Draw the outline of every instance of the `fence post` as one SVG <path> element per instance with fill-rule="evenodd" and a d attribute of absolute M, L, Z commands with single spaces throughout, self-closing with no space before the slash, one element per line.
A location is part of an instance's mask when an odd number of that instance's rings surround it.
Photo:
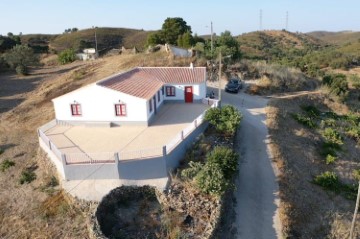
<path fill-rule="evenodd" d="M 166 150 L 167 152 L 166 148 L 166 144 L 165 147 L 164 145 L 162 149 L 163 153 L 163 157 L 165 157 L 167 154 Z"/>

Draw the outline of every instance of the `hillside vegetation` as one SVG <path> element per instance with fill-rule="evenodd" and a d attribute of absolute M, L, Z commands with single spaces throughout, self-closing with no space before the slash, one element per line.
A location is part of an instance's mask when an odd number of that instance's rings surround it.
<path fill-rule="evenodd" d="M 95 48 L 95 29 L 85 29 L 83 30 L 56 35 L 40 34 L 30 34 L 21 36 L 22 43 L 28 44 L 40 53 L 50 51 L 59 52 L 72 47 L 76 51 L 80 51 L 85 48 Z M 147 36 L 150 32 L 140 30 L 121 28 L 96 28 L 97 42 L 100 53 L 113 48 L 121 48 L 122 45 L 126 48 L 131 48 L 136 47 L 142 49 L 146 42 Z"/>
<path fill-rule="evenodd" d="M 360 38 L 360 32 L 346 31 L 335 32 L 319 31 L 313 31 L 315 32 L 310 32 L 306 34 L 308 35 L 326 42 L 333 44 L 342 45 L 347 43 L 358 42 Z"/>

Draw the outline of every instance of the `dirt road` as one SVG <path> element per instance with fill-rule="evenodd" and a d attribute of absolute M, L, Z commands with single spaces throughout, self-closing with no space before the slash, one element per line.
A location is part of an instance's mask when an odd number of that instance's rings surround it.
<path fill-rule="evenodd" d="M 262 97 L 248 95 L 242 92 L 235 94 L 230 94 L 222 91 L 222 99 L 223 105 L 230 104 L 235 106 L 243 113 L 243 119 L 237 137 L 237 150 L 240 155 L 239 175 L 236 181 L 236 189 L 235 193 L 236 203 L 236 220 L 233 225 L 236 229 L 237 233 L 236 238 L 253 239 L 263 239 L 281 238 L 280 233 L 280 222 L 277 211 L 279 202 L 278 195 L 279 188 L 276 180 L 275 171 L 272 166 L 268 149 L 269 137 L 266 122 L 265 108 L 267 105 L 268 100 Z M 213 90 L 217 93 L 217 89 Z"/>

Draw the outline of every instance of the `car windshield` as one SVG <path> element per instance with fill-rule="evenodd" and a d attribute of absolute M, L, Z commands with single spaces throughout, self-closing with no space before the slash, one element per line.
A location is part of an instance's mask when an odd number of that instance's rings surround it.
<path fill-rule="evenodd" d="M 233 79 L 229 81 L 231 82 L 229 83 L 234 84 L 239 84 L 239 80 Z"/>

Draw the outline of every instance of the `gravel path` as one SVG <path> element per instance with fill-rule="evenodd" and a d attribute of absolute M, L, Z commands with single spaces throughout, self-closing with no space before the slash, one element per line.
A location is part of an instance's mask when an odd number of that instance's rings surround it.
<path fill-rule="evenodd" d="M 281 238 L 280 233 L 280 221 L 278 215 L 278 209 L 279 201 L 278 194 L 279 188 L 276 180 L 275 171 L 271 163 L 271 157 L 268 149 L 269 137 L 266 125 L 266 117 L 265 110 L 268 100 L 262 97 L 248 95 L 242 92 L 235 94 L 230 94 L 222 91 L 222 97 L 223 105 L 230 104 L 238 108 L 243 113 L 243 119 L 237 137 L 237 150 L 240 155 L 239 174 L 236 183 L 237 190 L 235 191 L 236 205 L 236 220 L 233 225 L 236 229 L 237 233 L 236 238 L 253 239 L 263 239 Z M 217 93 L 217 89 L 213 90 Z"/>

